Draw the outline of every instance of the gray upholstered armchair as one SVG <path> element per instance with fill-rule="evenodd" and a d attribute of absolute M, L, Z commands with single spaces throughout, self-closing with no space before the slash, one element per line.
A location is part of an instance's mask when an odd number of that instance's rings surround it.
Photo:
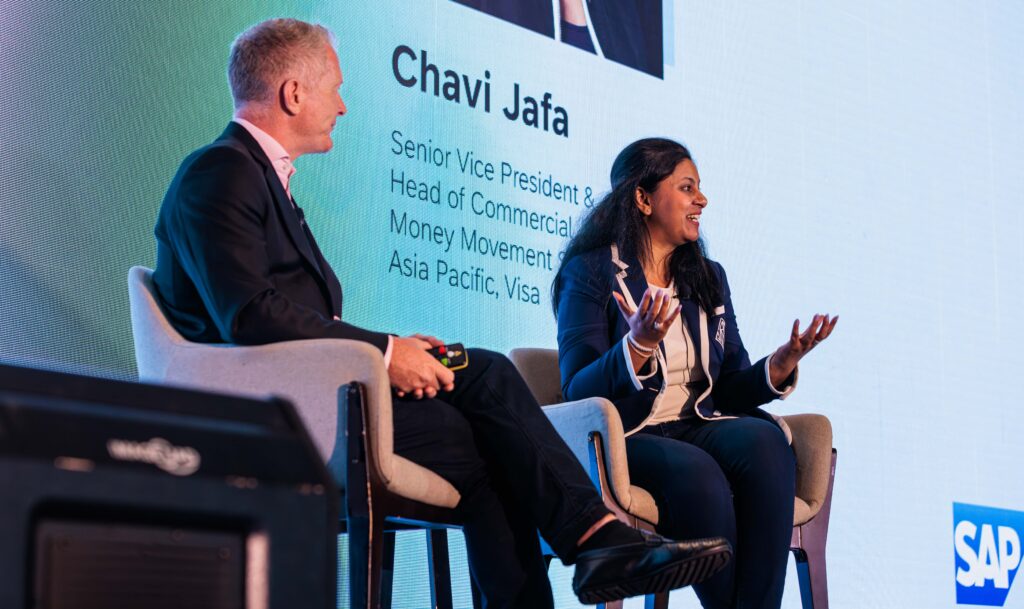
<path fill-rule="evenodd" d="M 264 396 L 272 394 L 289 399 L 297 409 L 324 460 L 328 463 L 344 493 L 343 528 L 349 535 L 351 607 L 389 606 L 390 585 L 381 586 L 381 576 L 388 577 L 393 558 L 395 529 L 411 526 L 428 529 L 428 544 L 436 569 L 431 580 L 437 607 L 451 606 L 445 527 L 457 524 L 452 509 L 461 498 L 454 487 L 435 473 L 393 453 L 391 392 L 381 351 L 363 342 L 333 339 L 302 340 L 255 346 L 192 343 L 184 339 L 167 320 L 155 295 L 151 269 L 133 266 L 128 276 L 133 336 L 140 380 L 194 387 L 237 394 Z"/>
<path fill-rule="evenodd" d="M 509 355 L 538 400 L 579 458 L 588 468 L 592 478 L 603 494 L 606 503 L 623 520 L 638 528 L 655 529 L 659 519 L 658 508 L 649 492 L 630 484 L 626 455 L 624 431 L 617 411 L 608 400 L 590 401 L 583 407 L 574 403 L 562 404 L 558 351 L 549 349 L 521 348 L 512 350 Z M 783 417 L 791 429 L 797 465 L 797 484 L 791 550 L 796 558 L 804 609 L 828 609 L 825 550 L 837 453 L 832 446 L 832 428 L 827 416 L 812 414 L 798 414 Z M 654 606 L 667 607 L 667 594 L 651 599 Z"/>
<path fill-rule="evenodd" d="M 129 272 L 129 291 L 135 352 L 140 380 L 197 387 L 232 393 L 264 396 L 273 394 L 288 399 L 295 405 L 325 462 L 331 459 L 338 437 L 338 388 L 356 381 L 364 387 L 366 401 L 370 404 L 366 426 L 385 487 L 394 494 L 442 507 L 453 507 L 459 502 L 459 494 L 452 485 L 436 474 L 393 453 L 391 392 L 382 354 L 378 349 L 364 342 L 334 339 L 299 340 L 256 346 L 193 343 L 184 339 L 166 319 L 155 296 L 151 270 L 134 266 Z"/>

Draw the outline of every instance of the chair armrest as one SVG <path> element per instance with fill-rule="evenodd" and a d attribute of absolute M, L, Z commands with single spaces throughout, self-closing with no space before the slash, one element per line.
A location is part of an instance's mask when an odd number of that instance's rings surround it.
<path fill-rule="evenodd" d="M 392 474 L 393 428 L 390 386 L 382 352 L 366 342 L 340 339 L 310 339 L 255 346 L 215 345 L 190 343 L 176 349 L 165 378 L 155 380 L 249 395 L 263 396 L 269 394 L 284 397 L 294 404 L 325 463 L 330 459 L 339 433 L 345 432 L 338 424 L 338 391 L 340 386 L 354 381 L 364 385 L 368 416 L 366 423 L 370 440 L 367 444 L 374 450 L 382 478 L 389 483 Z"/>
<path fill-rule="evenodd" d="M 589 398 L 577 401 L 545 406 L 543 410 L 557 431 L 589 474 L 595 485 L 600 487 L 598 473 L 591 468 L 590 438 L 593 433 L 601 443 L 605 461 L 604 466 L 614 498 L 628 512 L 632 501 L 626 453 L 624 433 L 620 418 L 613 404 L 605 398 Z"/>
<path fill-rule="evenodd" d="M 829 479 L 831 474 L 832 440 L 832 428 L 829 419 L 823 415 L 813 414 L 797 414 L 783 417 L 791 429 L 793 437 L 792 447 L 796 457 L 797 470 L 796 479 L 796 495 L 807 503 L 811 510 L 812 516 L 820 510 L 828 490 Z"/>

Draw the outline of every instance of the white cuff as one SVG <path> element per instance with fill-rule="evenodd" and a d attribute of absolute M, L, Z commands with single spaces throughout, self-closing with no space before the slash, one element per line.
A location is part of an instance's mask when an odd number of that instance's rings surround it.
<path fill-rule="evenodd" d="M 389 334 L 387 347 L 384 353 L 384 361 L 386 369 L 389 369 L 390 365 L 394 336 Z"/>
<path fill-rule="evenodd" d="M 636 390 L 643 390 L 643 386 L 642 381 L 646 380 L 654 376 L 658 371 L 656 353 L 652 353 L 648 360 L 651 364 L 652 372 L 641 377 L 637 375 L 633 368 L 632 360 L 628 340 L 628 334 L 622 338 L 622 348 L 626 364 L 626 367 L 629 372 L 631 379 Z"/>
<path fill-rule="evenodd" d="M 797 383 L 799 372 L 799 367 L 795 368 L 793 374 L 793 382 L 782 391 L 775 388 L 771 381 L 770 366 L 774 353 L 765 360 L 765 376 L 767 385 L 780 399 L 784 399 L 790 395 L 795 390 Z"/>

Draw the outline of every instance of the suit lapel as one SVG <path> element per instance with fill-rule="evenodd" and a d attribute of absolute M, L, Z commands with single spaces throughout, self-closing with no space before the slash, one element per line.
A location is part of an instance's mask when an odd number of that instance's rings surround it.
<path fill-rule="evenodd" d="M 647 280 L 642 270 L 642 266 L 637 259 L 624 260 L 620 257 L 618 247 L 614 244 L 610 246 L 612 262 L 619 270 L 616 277 L 621 293 L 625 296 L 627 302 L 633 309 L 637 309 L 648 286 Z M 667 369 L 664 343 L 662 341 L 657 352 L 658 360 L 663 370 Z M 628 325 L 620 313 L 621 326 L 625 329 L 624 333 L 629 331 Z"/>
<path fill-rule="evenodd" d="M 699 304 L 689 296 L 681 300 L 682 308 L 681 315 L 686 326 L 694 343 L 694 346 L 699 354 L 703 353 L 702 346 L 706 341 L 701 329 L 700 310 Z"/>
<path fill-rule="evenodd" d="M 342 299 L 341 286 L 336 276 L 324 257 L 307 223 L 303 222 L 299 225 L 314 255 L 317 262 L 316 267 L 320 272 L 326 283 L 331 301 L 331 311 L 336 311 L 339 316 Z"/>
<path fill-rule="evenodd" d="M 712 387 L 714 383 L 714 379 L 710 373 L 710 348 L 708 332 L 708 322 L 706 313 L 692 295 L 688 288 L 683 287 L 690 292 L 682 301 L 682 316 L 692 339 L 698 355 L 698 359 L 707 380 L 707 384 L 701 395 L 697 398 L 695 411 L 699 417 L 705 418 L 701 412 L 699 406 L 711 392 Z"/>
<path fill-rule="evenodd" d="M 279 179 L 273 166 L 268 164 L 265 170 L 265 176 L 281 217 L 283 218 L 286 229 L 292 241 L 301 254 L 310 264 L 323 281 L 324 276 L 316 256 L 299 221 L 298 214 Z"/>
<path fill-rule="evenodd" d="M 298 251 L 309 264 L 318 278 L 327 288 L 332 301 L 332 311 L 339 311 L 341 302 L 340 285 L 325 261 L 322 266 L 314 249 L 316 245 L 312 241 L 311 232 L 309 238 L 299 221 L 298 213 L 287 194 L 274 167 L 259 144 L 245 128 L 234 122 L 230 122 L 221 137 L 233 138 L 245 145 L 255 160 L 264 167 L 264 176 L 279 214 L 282 219 L 289 237 Z M 333 282 L 326 277 L 324 273 L 330 273 Z"/>
<path fill-rule="evenodd" d="M 614 243 L 610 247 L 612 263 L 618 268 L 616 276 L 620 291 L 625 297 L 627 302 L 633 309 L 637 308 L 647 287 L 647 283 L 640 264 L 635 260 L 626 260 L 621 257 L 617 247 Z"/>

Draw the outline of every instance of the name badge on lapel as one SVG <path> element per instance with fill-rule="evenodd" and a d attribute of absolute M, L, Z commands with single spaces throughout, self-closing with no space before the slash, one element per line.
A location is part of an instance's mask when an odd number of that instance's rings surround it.
<path fill-rule="evenodd" d="M 724 350 L 724 345 L 726 329 L 726 323 L 724 319 L 720 319 L 715 337 L 716 343 L 717 341 Z"/>

